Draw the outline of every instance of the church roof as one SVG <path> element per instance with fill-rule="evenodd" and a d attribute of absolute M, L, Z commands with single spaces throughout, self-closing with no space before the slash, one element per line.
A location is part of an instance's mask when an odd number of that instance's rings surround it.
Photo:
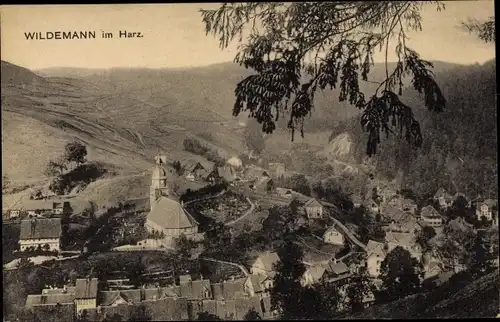
<path fill-rule="evenodd" d="M 147 218 L 148 221 L 151 221 L 165 229 L 176 229 L 193 227 L 198 225 L 197 221 L 185 210 L 179 202 L 173 199 L 166 197 L 162 196 L 156 200 L 152 206 L 152 210 L 148 213 Z"/>

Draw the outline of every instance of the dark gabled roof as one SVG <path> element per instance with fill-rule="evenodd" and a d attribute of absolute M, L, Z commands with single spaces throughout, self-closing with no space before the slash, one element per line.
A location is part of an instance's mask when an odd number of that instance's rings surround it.
<path fill-rule="evenodd" d="M 31 308 L 32 312 L 35 317 L 35 320 L 42 321 L 47 321 L 62 322 L 73 321 L 75 309 L 75 303 L 60 303 L 60 306 L 50 305 L 36 305 Z"/>
<path fill-rule="evenodd" d="M 153 321 L 179 321 L 188 319 L 188 302 L 186 298 L 163 298 L 163 299 L 152 301 L 146 301 L 142 302 L 146 307 L 151 312 Z"/>
<path fill-rule="evenodd" d="M 20 238 L 21 240 L 30 239 L 46 239 L 59 238 L 62 230 L 61 225 L 61 218 L 51 218 L 49 219 L 35 219 L 25 220 L 21 221 L 21 227 Z"/>
<path fill-rule="evenodd" d="M 224 298 L 225 300 L 234 299 L 241 296 L 244 292 L 244 284 L 246 280 L 246 278 L 240 278 L 238 279 L 226 281 L 223 282 L 223 290 Z"/>
<path fill-rule="evenodd" d="M 141 302 L 142 298 L 142 293 L 140 289 L 130 289 L 128 290 L 122 290 L 120 291 L 120 295 L 125 301 L 133 303 L 137 303 Z"/>
<path fill-rule="evenodd" d="M 77 279 L 76 282 L 76 287 L 75 291 L 76 299 L 92 299 L 97 298 L 98 286 L 98 279 L 96 278 L 92 278 L 90 279 Z"/>
<path fill-rule="evenodd" d="M 103 306 L 109 306 L 113 304 L 120 296 L 120 291 L 100 291 L 99 293 L 98 300 L 97 304 Z"/>
<path fill-rule="evenodd" d="M 162 288 L 163 295 L 161 296 L 166 297 L 181 297 L 181 290 L 180 286 L 170 286 Z"/>
<path fill-rule="evenodd" d="M 75 299 L 75 294 L 72 293 L 68 294 L 64 294 L 58 293 L 60 294 L 44 294 L 28 295 L 27 297 L 25 306 L 28 308 L 31 308 L 36 305 L 45 305 L 50 304 L 54 305 L 59 303 L 60 304 L 73 303 Z"/>

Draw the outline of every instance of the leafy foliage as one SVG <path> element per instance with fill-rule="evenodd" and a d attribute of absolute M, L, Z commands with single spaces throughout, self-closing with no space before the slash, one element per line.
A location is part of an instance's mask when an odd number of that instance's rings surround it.
<path fill-rule="evenodd" d="M 265 140 L 262 133 L 261 128 L 260 130 L 259 125 L 254 119 L 250 119 L 247 123 L 244 132 L 244 137 L 246 146 L 249 151 L 253 151 L 259 154 L 265 147 Z"/>
<path fill-rule="evenodd" d="M 271 306 L 273 310 L 277 310 L 280 314 L 281 318 L 286 319 L 296 319 L 302 316 L 304 309 L 304 305 L 300 303 L 302 288 L 300 280 L 306 269 L 302 261 L 304 255 L 302 250 L 299 246 L 289 240 L 283 247 L 278 250 L 279 262 L 275 263 L 274 269 L 276 272 L 274 279 L 274 285 L 271 291 Z"/>
<path fill-rule="evenodd" d="M 198 313 L 198 316 L 196 320 L 201 321 L 223 321 L 218 316 L 207 312 L 202 312 Z"/>
<path fill-rule="evenodd" d="M 77 141 L 76 141 L 66 144 L 65 149 L 65 160 L 70 163 L 74 161 L 77 165 L 82 164 L 86 162 L 86 158 L 87 152 L 86 146 L 81 143 Z"/>
<path fill-rule="evenodd" d="M 392 127 L 398 130 L 408 142 L 417 147 L 423 142 L 420 127 L 410 108 L 399 99 L 402 92 L 404 78 L 411 75 L 413 88 L 424 96 L 427 109 L 439 112 L 444 108 L 446 101 L 434 79 L 431 71 L 432 63 L 424 60 L 406 44 L 408 30 L 422 30 L 420 12 L 423 2 L 402 1 L 398 2 L 382 2 L 264 3 L 224 4 L 217 10 L 200 10 L 207 33 L 219 38 L 220 48 L 226 48 L 237 36 L 240 47 L 234 61 L 256 72 L 238 83 L 235 90 L 236 101 L 233 108 L 233 115 L 237 116 L 242 111 L 248 110 L 250 116 L 256 118 L 265 133 L 272 133 L 276 128 L 276 121 L 287 112 L 290 116 L 288 124 L 293 140 L 295 131 L 298 127 L 303 137 L 304 118 L 313 110 L 315 94 L 327 88 L 340 88 L 339 102 L 346 101 L 364 111 L 361 123 L 363 130 L 369 133 L 366 153 L 370 155 L 376 153 L 381 132 L 393 133 Z M 373 61 L 373 56 L 377 48 L 381 51 L 385 50 L 386 76 L 374 93 L 367 98 L 360 90 L 359 81 L 367 81 Z M 396 50 L 398 62 L 391 74 L 387 67 L 387 56 L 389 45 L 395 37 L 397 43 Z M 435 2 L 439 11 L 445 7 L 441 3 Z M 243 32 L 249 32 L 247 39 L 243 41 Z"/>
<path fill-rule="evenodd" d="M 487 21 L 480 22 L 476 20 L 470 20 L 462 25 L 467 28 L 469 32 L 474 33 L 482 40 L 486 42 L 486 43 L 491 42 L 496 42 L 496 36 L 495 17 L 491 16 Z"/>
<path fill-rule="evenodd" d="M 258 312 L 252 307 L 245 315 L 243 319 L 243 320 L 247 321 L 251 321 L 262 320 L 262 318 Z"/>
<path fill-rule="evenodd" d="M 420 278 L 422 273 L 422 269 L 416 258 L 413 258 L 409 252 L 401 247 L 399 245 L 389 253 L 381 264 L 380 277 L 383 283 L 381 291 L 378 295 L 378 301 L 384 302 L 391 301 L 405 297 L 409 295 L 417 293 L 420 289 Z"/>
<path fill-rule="evenodd" d="M 416 240 L 422 247 L 422 249 L 426 250 L 430 249 L 429 242 L 430 240 L 436 236 L 436 233 L 433 227 L 429 226 L 425 226 L 419 233 Z"/>
<path fill-rule="evenodd" d="M 193 250 L 196 246 L 195 242 L 189 239 L 183 234 L 182 234 L 177 238 L 176 238 L 174 242 L 175 246 L 174 245 L 175 249 L 177 255 L 179 259 L 183 260 L 192 258 L 191 257 L 192 253 Z"/>

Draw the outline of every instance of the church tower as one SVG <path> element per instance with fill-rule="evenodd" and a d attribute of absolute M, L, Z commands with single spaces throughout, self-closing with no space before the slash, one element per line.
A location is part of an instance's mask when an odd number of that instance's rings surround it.
<path fill-rule="evenodd" d="M 152 172 L 152 180 L 150 190 L 150 208 L 152 209 L 154 202 L 161 196 L 170 196 L 170 190 L 167 183 L 167 173 L 164 167 L 166 163 L 166 156 L 160 155 L 158 154 L 155 158 L 155 165 Z"/>

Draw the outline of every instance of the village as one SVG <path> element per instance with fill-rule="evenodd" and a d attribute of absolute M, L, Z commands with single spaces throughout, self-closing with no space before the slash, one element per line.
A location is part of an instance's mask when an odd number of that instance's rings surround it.
<path fill-rule="evenodd" d="M 39 293 L 27 294 L 24 306 L 36 316 L 42 316 L 56 307 L 63 308 L 65 321 L 78 320 L 100 321 L 119 316 L 126 318 L 137 313 L 137 307 L 145 308 L 157 320 L 197 320 L 204 314 L 224 320 L 248 320 L 248 314 L 255 313 L 264 319 L 273 319 L 278 315 L 271 307 L 271 291 L 279 258 L 277 251 L 284 225 L 292 227 L 294 242 L 304 250 L 303 264 L 307 267 L 301 279 L 302 286 L 338 285 L 344 294 L 352 278 L 365 273 L 376 288 L 380 286 L 381 264 L 396 247 L 407 250 L 423 269 L 422 283 L 436 287 L 467 268 L 461 256 L 443 252 L 441 244 L 459 242 L 450 238 L 498 228 L 498 206 L 495 200 L 468 196 L 460 192 L 452 194 L 440 187 L 431 199 L 423 202 L 397 190 L 375 187 L 366 198 L 351 196 L 352 208 L 346 209 L 315 196 L 308 196 L 293 190 L 292 186 L 277 186 L 288 178 L 301 175 L 288 171 L 282 163 L 244 162 L 235 155 L 221 165 L 189 159 L 169 161 L 165 155 L 158 154 L 154 159 L 149 198 L 138 200 L 127 200 L 95 218 L 96 212 L 87 218 L 72 211 L 71 199 L 34 197 L 4 212 L 4 224 L 20 225 L 17 249 L 6 255 L 15 258 L 3 268 L 8 271 L 22 270 L 27 266 L 85 260 L 94 255 L 121 254 L 126 257 L 150 253 L 175 254 L 175 268 L 158 266 L 154 269 L 142 269 L 136 276 L 140 281 L 131 282 L 131 274 L 98 274 L 94 270 L 51 285 L 44 285 Z M 84 236 L 68 231 L 75 222 L 95 228 Z M 190 188 L 174 189 L 169 181 L 172 173 L 182 178 Z M 218 267 L 204 274 L 193 262 L 216 263 Z M 366 308 L 375 302 L 375 293 L 369 292 L 362 298 Z M 453 214 L 460 211 L 472 213 L 469 217 Z M 492 265 L 498 268 L 498 258 L 490 258 Z"/>

